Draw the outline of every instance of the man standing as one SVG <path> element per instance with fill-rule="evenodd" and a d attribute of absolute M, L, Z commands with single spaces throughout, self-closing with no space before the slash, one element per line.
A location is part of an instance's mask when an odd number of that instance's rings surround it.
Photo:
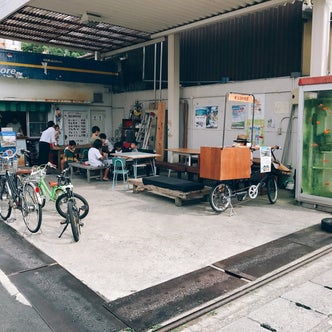
<path fill-rule="evenodd" d="M 43 165 L 47 163 L 49 159 L 49 153 L 51 148 L 55 143 L 56 142 L 55 135 L 55 124 L 52 120 L 47 123 L 47 129 L 44 130 L 41 135 L 39 143 L 39 165 Z"/>

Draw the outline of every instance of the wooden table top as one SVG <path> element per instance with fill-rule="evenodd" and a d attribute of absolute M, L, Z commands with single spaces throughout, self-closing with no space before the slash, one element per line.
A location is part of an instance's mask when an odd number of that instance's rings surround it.
<path fill-rule="evenodd" d="M 199 149 L 183 148 L 167 148 L 169 149 L 165 149 L 165 151 L 168 151 L 181 154 L 181 153 L 184 154 L 198 155 L 200 154 L 200 150 Z"/>

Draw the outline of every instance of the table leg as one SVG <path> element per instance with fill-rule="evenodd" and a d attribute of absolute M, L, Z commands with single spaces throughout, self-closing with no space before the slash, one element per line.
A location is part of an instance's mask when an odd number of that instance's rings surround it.
<path fill-rule="evenodd" d="M 133 167 L 134 178 L 136 179 L 137 177 L 137 167 L 138 161 L 136 160 L 134 160 Z"/>
<path fill-rule="evenodd" d="M 157 174 L 157 171 L 155 163 L 155 159 L 153 157 L 150 162 L 153 173 L 156 177 Z"/>

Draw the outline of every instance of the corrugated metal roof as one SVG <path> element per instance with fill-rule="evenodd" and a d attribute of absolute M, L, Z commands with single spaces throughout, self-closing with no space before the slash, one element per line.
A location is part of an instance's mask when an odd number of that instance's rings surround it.
<path fill-rule="evenodd" d="M 264 3 L 268 6 L 280 5 L 282 0 L 199 0 L 93 0 L 67 0 L 64 5 L 64 0 L 54 0 L 50 1 L 40 0 L 30 0 L 22 7 L 0 20 L 0 37 L 9 39 L 34 42 L 49 45 L 55 45 L 72 49 L 79 49 L 87 51 L 97 51 L 103 53 L 119 49 L 151 40 L 151 35 L 203 20 Z M 284 0 L 285 4 L 290 0 Z"/>

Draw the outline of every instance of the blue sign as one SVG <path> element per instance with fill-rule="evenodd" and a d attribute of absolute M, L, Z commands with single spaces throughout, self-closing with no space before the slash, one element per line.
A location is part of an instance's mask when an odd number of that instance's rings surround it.
<path fill-rule="evenodd" d="M 56 56 L 43 54 L 1 50 L 0 53 L 0 77 L 11 77 L 19 79 L 26 79 L 49 80 L 103 84 L 116 85 L 118 80 L 118 68 L 116 63 L 112 61 L 99 61 Z"/>

